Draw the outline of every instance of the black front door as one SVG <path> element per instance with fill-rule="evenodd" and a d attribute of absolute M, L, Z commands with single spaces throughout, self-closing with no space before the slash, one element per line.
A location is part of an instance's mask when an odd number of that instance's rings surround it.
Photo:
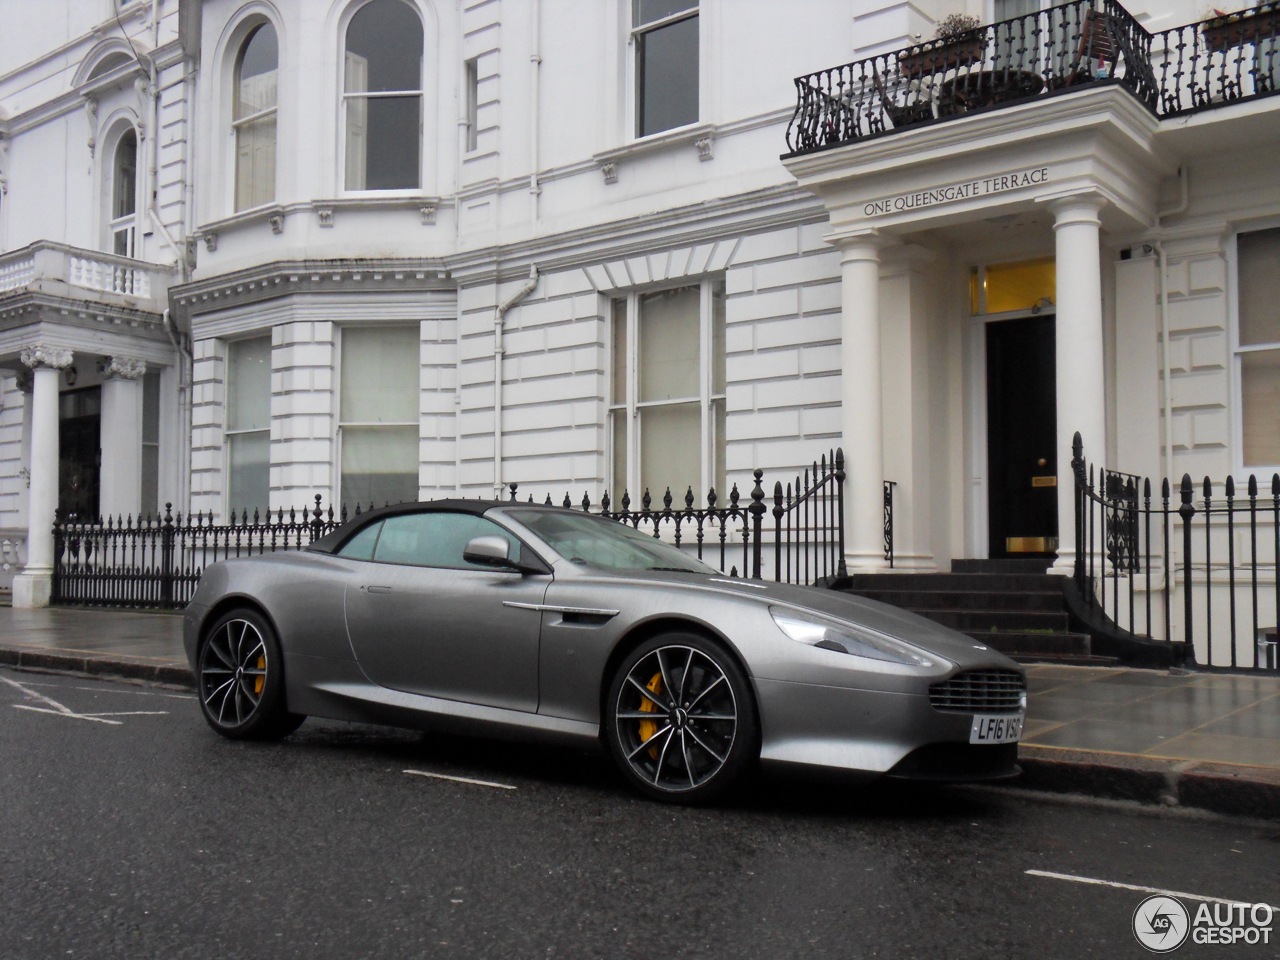
<path fill-rule="evenodd" d="M 101 388 L 95 386 L 61 393 L 59 399 L 59 513 L 64 516 L 75 514 L 83 519 L 96 519 L 99 513 Z"/>
<path fill-rule="evenodd" d="M 988 323 L 986 327 L 987 369 L 989 513 L 989 556 L 993 558 L 1048 558 L 1056 554 L 1058 529 L 1057 511 L 1055 323 L 1052 315 Z"/>

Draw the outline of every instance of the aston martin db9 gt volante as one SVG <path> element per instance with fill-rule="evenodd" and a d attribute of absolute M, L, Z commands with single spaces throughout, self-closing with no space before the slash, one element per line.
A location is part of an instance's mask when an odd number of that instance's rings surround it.
<path fill-rule="evenodd" d="M 229 738 L 282 738 L 309 716 L 604 745 L 629 783 L 652 798 L 701 802 L 723 791 L 758 761 L 906 777 L 961 780 L 1012 776 L 1026 702 L 1024 673 L 1016 663 L 968 637 L 891 606 L 833 591 L 727 577 L 673 546 L 622 523 L 566 509 L 508 502 L 445 500 L 372 510 L 301 550 L 225 560 L 207 567 L 185 616 L 185 642 L 206 720 Z"/>

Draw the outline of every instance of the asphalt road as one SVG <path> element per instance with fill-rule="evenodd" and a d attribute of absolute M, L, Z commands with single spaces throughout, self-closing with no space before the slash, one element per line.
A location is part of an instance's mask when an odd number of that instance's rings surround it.
<path fill-rule="evenodd" d="M 1029 875 L 1031 869 L 1240 900 L 1280 903 L 1280 828 L 1133 808 L 1030 800 L 1006 792 L 917 786 L 864 788 L 778 779 L 760 780 L 733 803 L 706 809 L 670 808 L 631 796 L 603 758 L 574 752 L 311 720 L 282 744 L 245 744 L 223 741 L 206 727 L 190 694 L 156 687 L 0 670 L 0 956 L 7 958 L 309 958 L 420 957 L 568 958 L 1147 957 L 1129 930 L 1142 893 Z M 1174 956 L 1280 956 L 1270 947 L 1184 945 Z M 409 769 L 502 783 L 515 790 L 405 774 Z"/>

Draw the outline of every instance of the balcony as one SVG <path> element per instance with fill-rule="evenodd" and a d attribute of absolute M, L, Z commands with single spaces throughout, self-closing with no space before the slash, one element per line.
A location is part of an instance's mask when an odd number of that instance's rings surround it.
<path fill-rule="evenodd" d="M 177 272 L 174 267 L 126 258 L 47 241 L 39 241 L 26 247 L 0 255 L 0 303 L 17 292 L 29 292 L 75 300 L 87 300 L 155 313 L 162 311 L 167 302 L 167 291 Z"/>
<path fill-rule="evenodd" d="M 1052 8 L 796 78 L 797 104 L 786 134 L 790 158 L 948 120 L 1076 91 L 1086 86 L 1121 85 L 1159 118 L 1177 116 L 1280 93 L 1280 0 L 1246 10 L 1151 34 L 1117 0 L 1075 0 Z"/>

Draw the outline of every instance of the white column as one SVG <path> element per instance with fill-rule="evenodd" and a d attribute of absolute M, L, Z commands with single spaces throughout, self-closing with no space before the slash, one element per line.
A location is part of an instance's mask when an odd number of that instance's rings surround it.
<path fill-rule="evenodd" d="M 879 238 L 873 233 L 834 239 L 842 254 L 842 422 L 846 472 L 846 558 L 850 573 L 875 571 L 885 568 L 883 542 L 883 435 L 879 296 L 880 273 Z"/>
<path fill-rule="evenodd" d="M 146 362 L 140 359 L 125 357 L 110 357 L 98 363 L 102 378 L 100 446 L 101 452 L 100 495 L 100 512 L 105 516 L 138 516 L 141 509 L 142 421 L 143 401 L 142 378 L 146 371 Z"/>
<path fill-rule="evenodd" d="M 43 607 L 49 604 L 54 555 L 53 528 L 58 499 L 59 461 L 58 401 L 59 387 L 58 371 L 71 365 L 73 357 L 71 350 L 40 344 L 21 350 L 21 362 L 32 370 L 32 422 L 28 516 L 27 564 L 13 580 L 13 606 L 19 608 Z"/>
<path fill-rule="evenodd" d="M 1094 192 L 1057 200 L 1051 205 L 1055 215 L 1056 263 L 1056 376 L 1059 549 L 1053 572 L 1070 575 L 1075 561 L 1074 488 L 1071 467 L 1073 435 L 1079 431 L 1084 441 L 1086 457 L 1099 464 L 1105 462 L 1106 430 L 1099 212 L 1107 201 Z"/>

